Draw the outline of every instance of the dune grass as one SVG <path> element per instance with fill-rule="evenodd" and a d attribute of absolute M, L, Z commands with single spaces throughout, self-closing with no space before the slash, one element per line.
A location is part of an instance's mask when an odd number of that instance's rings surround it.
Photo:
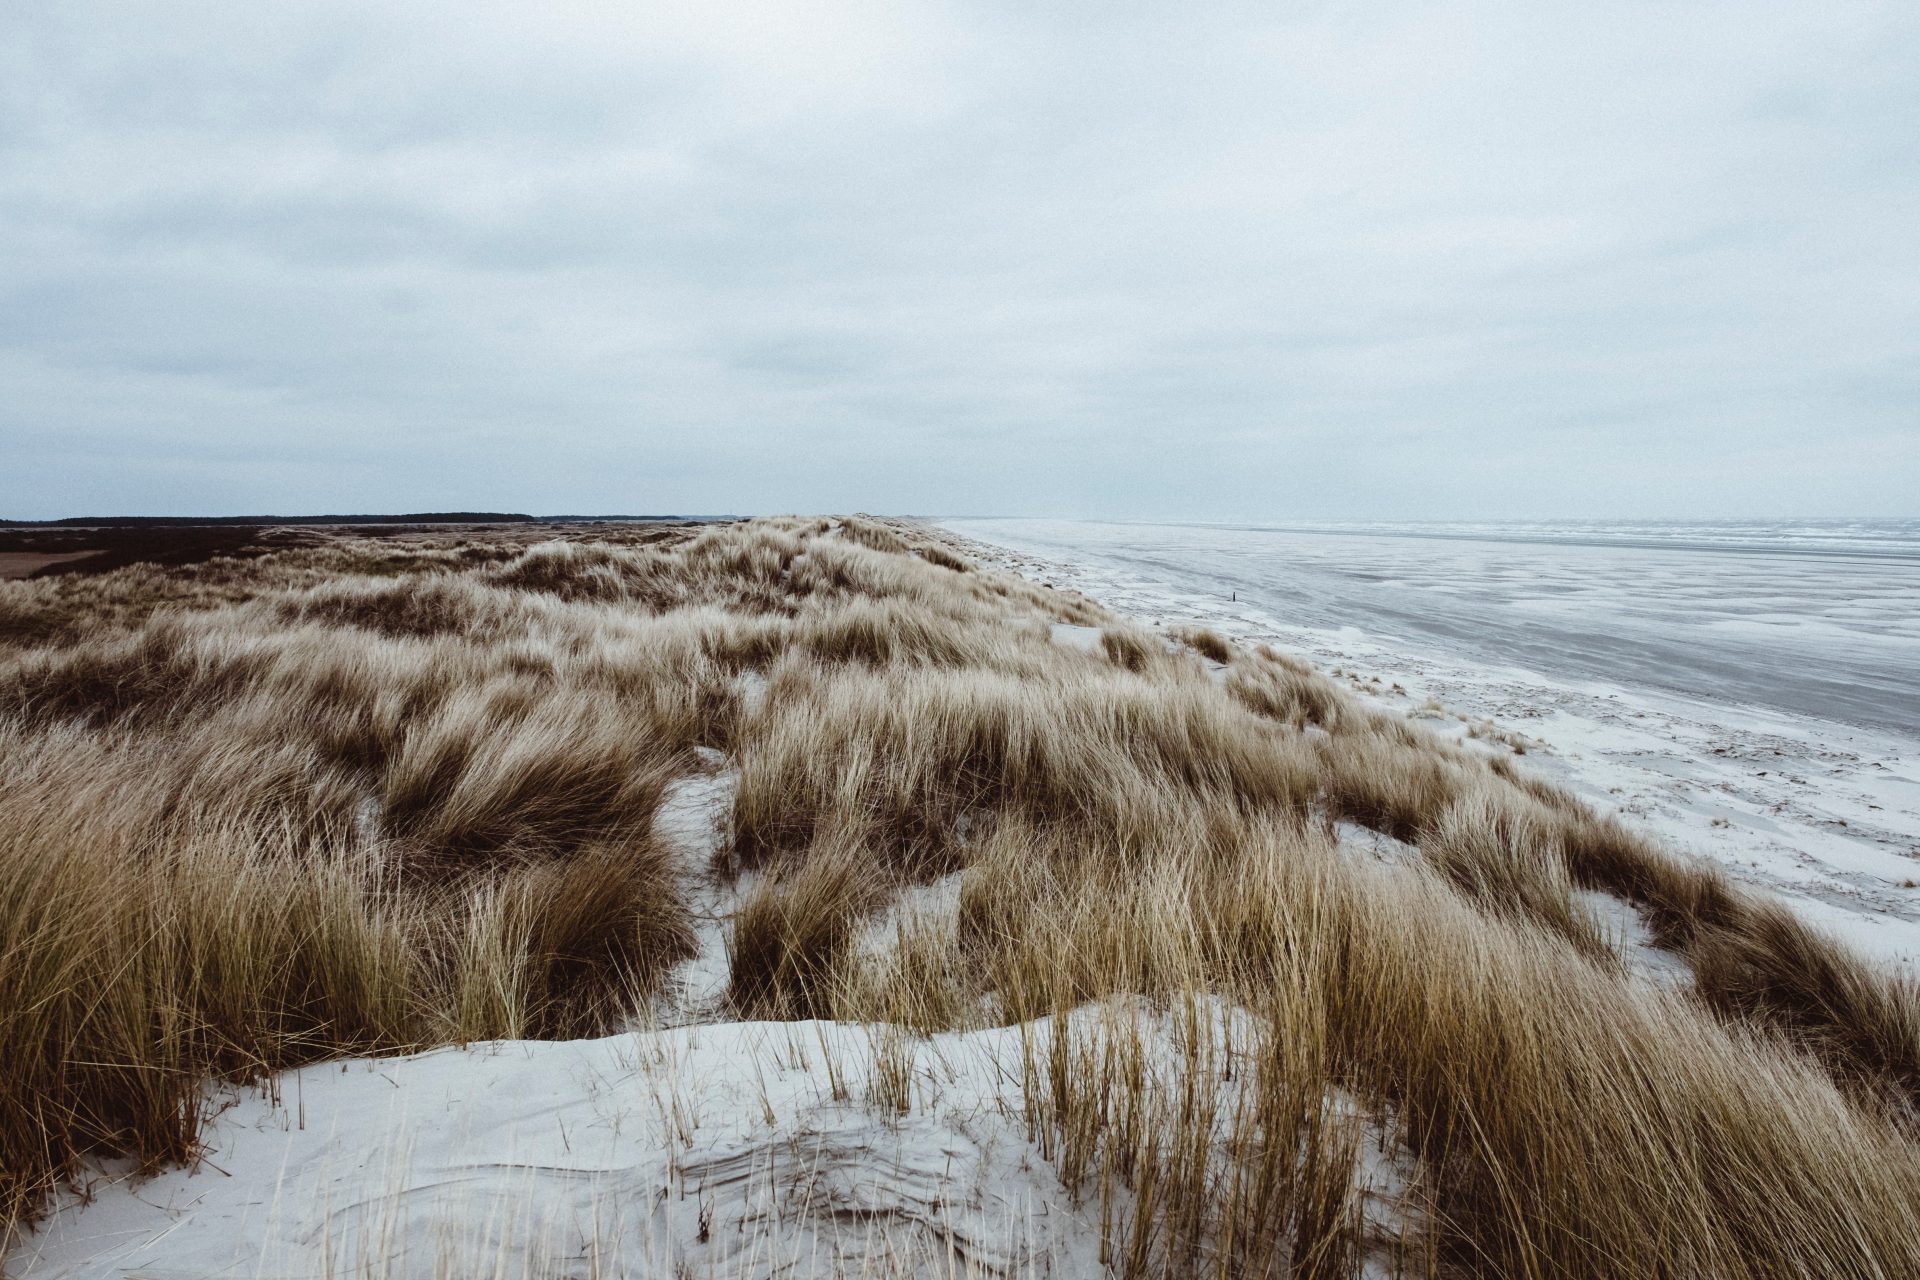
<path fill-rule="evenodd" d="M 737 879 L 727 999 L 741 1017 L 870 1019 L 918 1031 L 1053 1019 L 1022 1068 L 1029 1133 L 1066 1185 L 1100 1207 L 1110 1267 L 1125 1275 L 1352 1275 L 1369 1258 L 1411 1275 L 1868 1277 L 1919 1274 L 1920 995 L 1793 916 L 1487 752 L 1365 705 L 1299 660 L 1202 631 L 1162 637 L 1076 597 L 985 568 L 966 546 L 909 522 L 856 518 L 371 537 L 311 534 L 244 560 L 0 585 L 0 1214 L 21 1222 L 92 1153 L 178 1162 L 196 1148 L 201 1085 L 333 1056 L 491 1038 L 590 1036 L 642 1017 L 695 943 L 688 878 Z M 663 793 L 704 748 L 725 753 L 739 781 L 717 865 L 680 867 L 652 830 Z M 1695 976 L 1686 991 L 1646 983 L 1580 903 L 1580 888 L 1624 898 Z M 1356 1169 L 1389 1151 L 1408 1169 L 1392 1230 L 1360 1210 Z M 1342 820 L 1406 841 L 1420 859 L 1387 867 L 1340 845 Z M 1055 643 L 1060 622 L 1102 629 L 1097 648 Z M 906 909 L 914 893 L 952 884 L 951 910 Z M 1093 1001 L 1131 1015 L 1069 1020 Z"/>

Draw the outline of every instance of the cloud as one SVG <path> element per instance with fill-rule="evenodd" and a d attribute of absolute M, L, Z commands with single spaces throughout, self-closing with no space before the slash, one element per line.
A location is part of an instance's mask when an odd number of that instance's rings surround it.
<path fill-rule="evenodd" d="M 1884 3 L 1295 5 L 746 3 L 352 4 L 64 4 L 0 20 L 0 514 L 463 506 L 553 510 L 897 510 L 1203 518 L 1911 512 L 1920 484 L 1920 169 L 1920 18 Z"/>

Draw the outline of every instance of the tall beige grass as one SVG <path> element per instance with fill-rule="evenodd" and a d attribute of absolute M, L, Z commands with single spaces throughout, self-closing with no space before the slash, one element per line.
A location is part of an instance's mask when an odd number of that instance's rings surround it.
<path fill-rule="evenodd" d="M 1349 1275 L 1369 1261 L 1418 1275 L 1799 1277 L 1920 1275 L 1920 1167 L 1911 1114 L 1920 1083 L 1920 996 L 1786 912 L 1490 754 L 1360 703 L 1300 661 L 1201 632 L 1165 638 L 1079 599 L 989 569 L 965 546 L 908 522 L 859 517 L 380 539 L 311 536 L 254 560 L 0 586 L 0 1207 L 18 1221 L 93 1151 L 179 1161 L 197 1142 L 200 1084 L 332 1055 L 482 1038 L 593 1035 L 638 1014 L 696 942 L 684 895 L 690 875 L 742 878 L 729 938 L 730 1002 L 742 1016 L 872 1018 L 916 1031 L 1051 1018 L 1062 1033 L 1030 1041 L 1025 1112 L 1037 1147 L 1103 1217 L 1109 1266 L 1134 1275 Z M 681 867 L 651 829 L 662 794 L 703 747 L 727 753 L 739 780 L 718 865 Z M 1696 977 L 1679 993 L 1641 982 L 1580 902 L 1579 888 L 1625 898 Z M 1391 1149 L 1413 1171 L 1392 1223 L 1366 1217 L 1357 1181 L 1365 1150 Z M 1338 843 L 1342 820 L 1409 842 L 1420 863 L 1383 867 Z M 951 911 L 904 908 L 910 889 L 956 884 Z M 1137 1017 L 1088 1023 L 1069 1012 L 1118 997 Z M 1102 628 L 1094 650 L 1054 642 L 1057 621 Z"/>

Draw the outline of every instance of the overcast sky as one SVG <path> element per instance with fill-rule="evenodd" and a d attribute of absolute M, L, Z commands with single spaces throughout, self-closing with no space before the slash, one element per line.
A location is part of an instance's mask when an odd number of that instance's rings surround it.
<path fill-rule="evenodd" d="M 1209 519 L 1920 513 L 1920 4 L 1836 0 L 1333 3 L 587 3 L 64 1 L 6 5 L 0 23 L 0 516 L 486 508 L 549 512 L 873 511 Z"/>

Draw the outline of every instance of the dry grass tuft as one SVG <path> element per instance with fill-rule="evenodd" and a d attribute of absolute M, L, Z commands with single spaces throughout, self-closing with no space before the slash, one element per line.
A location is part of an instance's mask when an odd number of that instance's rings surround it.
<path fill-rule="evenodd" d="M 1807 1046 L 1837 1077 L 1860 1079 L 1869 1088 L 1883 1091 L 1897 1108 L 1910 1109 L 1920 1097 L 1920 986 L 1912 980 L 1871 969 L 1775 902 L 1746 903 L 1735 926 L 1701 930 L 1687 949 L 1701 997 L 1731 1018 L 1748 1019 L 1774 1028 L 1782 1038 Z"/>
<path fill-rule="evenodd" d="M 1190 628 L 1173 632 L 1174 637 L 1208 660 L 1224 665 L 1232 663 L 1235 655 L 1233 647 L 1215 631 L 1203 628 Z"/>
<path fill-rule="evenodd" d="M 1496 794 L 1482 790 L 1455 799 L 1419 834 L 1418 846 L 1439 871 L 1472 897 L 1515 919 L 1543 923 L 1583 954 L 1604 960 L 1613 959 L 1613 948 L 1591 916 L 1576 903 L 1558 826 L 1550 812 L 1511 801 L 1504 804 Z"/>
<path fill-rule="evenodd" d="M 833 1016 L 835 987 L 865 914 L 885 898 L 885 879 L 868 850 L 852 838 L 829 836 L 816 848 L 760 881 L 736 914 L 729 949 L 729 1003 L 744 1016 L 798 1019 Z"/>
<path fill-rule="evenodd" d="M 1225 686 L 1229 694 L 1257 713 L 1297 728 L 1311 725 L 1331 730 L 1337 727 L 1344 698 L 1332 682 L 1314 672 L 1282 660 L 1267 650 L 1258 654 L 1256 661 L 1237 664 L 1229 671 Z"/>
<path fill-rule="evenodd" d="M 692 928 L 674 890 L 672 871 L 663 852 L 647 845 L 591 847 L 572 857 L 539 862 L 473 883 L 462 892 L 463 901 L 445 914 L 455 925 L 443 1037 L 462 1041 L 488 1039 L 562 1039 L 594 1035 L 619 1024 L 659 984 L 669 966 L 694 954 Z"/>

